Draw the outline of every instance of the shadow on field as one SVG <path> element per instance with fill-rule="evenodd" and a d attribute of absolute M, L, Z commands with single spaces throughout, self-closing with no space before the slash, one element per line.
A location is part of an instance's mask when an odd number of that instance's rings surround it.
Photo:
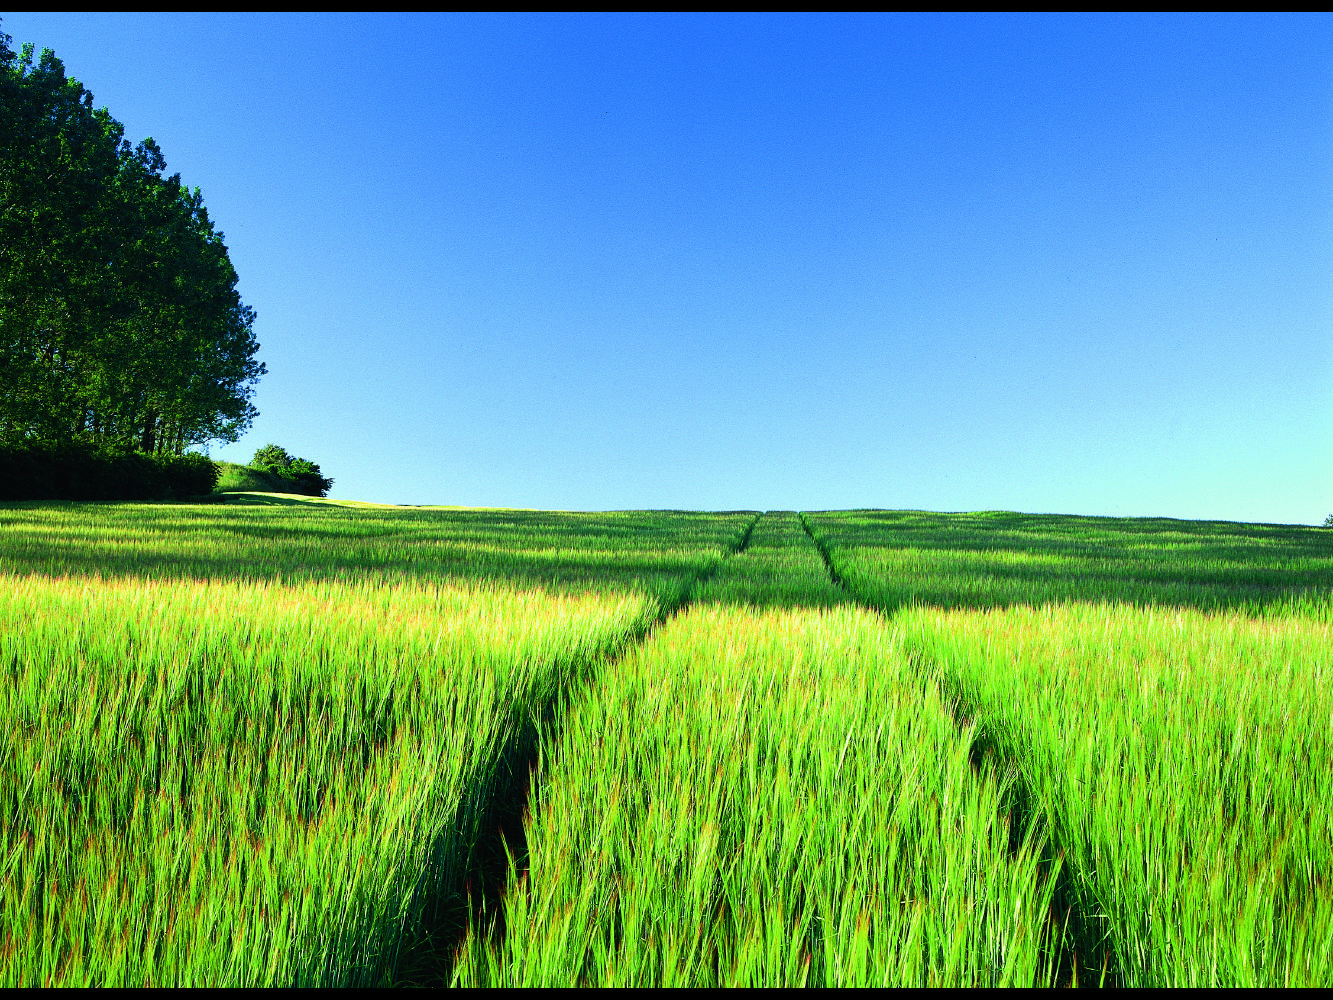
<path fill-rule="evenodd" d="M 292 501 L 291 505 L 6 504 L 0 507 L 0 574 L 302 583 L 315 581 L 472 584 L 491 581 L 518 588 L 539 587 L 575 592 L 640 590 L 673 593 L 697 572 L 701 558 L 726 548 L 755 512 L 644 511 L 596 513 L 348 508 Z"/>
<path fill-rule="evenodd" d="M 905 605 L 981 609 L 1028 605 L 1115 602 L 1138 605 L 1257 612 L 1274 605 L 1326 603 L 1333 588 L 1333 531 L 1303 526 L 1145 518 L 1121 518 L 1007 513 L 949 514 L 879 511 L 807 513 L 806 519 L 833 575 L 861 600 L 888 614 Z"/>
<path fill-rule="evenodd" d="M 200 502 L 247 506 L 273 506 L 294 507 L 323 502 L 310 497 L 296 494 L 251 491 L 228 491 L 200 501 Z"/>
<path fill-rule="evenodd" d="M 1007 813 L 1009 824 L 1009 856 L 1015 857 L 1029 837 L 1044 836 L 1048 849 L 1040 867 L 1041 878 L 1055 878 L 1050 914 L 1052 936 L 1046 940 L 1041 967 L 1052 971 L 1053 981 L 1033 983 L 1037 986 L 1120 987 L 1120 967 L 1114 943 L 1093 915 L 1101 911 L 1100 903 L 1088 893 L 1081 893 L 1063 861 L 1064 850 L 1052 837 L 1052 825 L 1024 780 L 1015 773 L 1015 765 L 1022 755 L 1022 749 L 1001 744 L 985 726 L 978 725 L 972 730 L 969 757 L 974 773 L 1002 789 L 1002 807 Z M 940 678 L 943 701 L 949 706 L 955 726 L 962 734 L 973 722 L 970 703 L 958 691 L 947 689 L 946 675 L 924 668 L 917 662 L 918 671 Z"/>
<path fill-rule="evenodd" d="M 293 500 L 280 505 L 78 503 L 0 504 L 0 574 L 233 580 L 468 583 L 494 581 L 518 587 L 539 586 L 568 591 L 671 590 L 668 580 L 693 576 L 701 549 L 719 550 L 752 512 L 639 511 L 594 513 L 341 507 Z M 1300 526 L 999 513 L 957 514 L 843 510 L 802 516 L 832 577 L 861 601 L 889 614 L 902 605 L 919 604 L 947 608 L 989 608 L 1074 602 L 1108 602 L 1255 612 L 1274 604 L 1327 600 L 1332 584 L 1333 531 Z M 766 584 L 756 576 L 749 585 L 756 604 L 764 607 L 826 605 L 828 598 L 804 595 L 798 582 L 776 572 Z M 721 601 L 723 593 L 696 588 L 696 599 Z"/>
<path fill-rule="evenodd" d="M 487 941 L 501 941 L 506 932 L 503 897 L 523 884 L 528 869 L 529 853 L 526 830 L 541 746 L 558 744 L 561 719 L 561 697 L 553 696 L 544 703 L 538 714 L 516 721 L 516 734 L 486 771 L 473 781 L 474 791 L 460 806 L 448 829 L 469 831 L 465 857 L 441 857 L 436 868 L 444 875 L 429 886 L 418 910 L 418 919 L 405 932 L 393 986 L 444 987 L 451 985 L 455 964 L 471 930 Z M 446 837 L 443 850 L 458 847 L 454 837 Z M 565 685 L 576 689 L 583 681 L 569 678 Z"/>

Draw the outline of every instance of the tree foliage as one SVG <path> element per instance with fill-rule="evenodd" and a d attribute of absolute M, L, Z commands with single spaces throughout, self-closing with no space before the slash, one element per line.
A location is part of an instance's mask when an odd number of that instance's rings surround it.
<path fill-rule="evenodd" d="M 320 466 L 308 460 L 292 456 L 283 448 L 274 444 L 267 444 L 256 452 L 250 463 L 251 468 L 266 472 L 292 484 L 291 492 L 315 496 L 326 497 L 334 482 L 332 478 L 323 477 Z"/>
<path fill-rule="evenodd" d="M 265 366 L 255 360 L 254 312 L 241 301 L 222 232 L 215 231 L 198 190 L 182 186 L 179 174 L 164 177 L 165 159 L 151 137 L 132 147 L 106 109 L 93 109 L 93 95 L 72 78 L 49 49 L 35 60 L 31 43 L 14 52 L 9 37 L 0 33 L 0 393 L 0 444 L 42 443 L 131 447 L 148 453 L 181 453 L 187 446 L 237 439 L 257 414 L 249 400 Z"/>

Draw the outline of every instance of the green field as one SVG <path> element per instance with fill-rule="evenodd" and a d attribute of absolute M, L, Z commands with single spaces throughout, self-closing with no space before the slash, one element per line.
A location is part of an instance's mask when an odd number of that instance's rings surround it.
<path fill-rule="evenodd" d="M 1333 531 L 1302 527 L 1163 520 L 908 512 L 557 512 L 354 506 L 241 493 L 224 505 L 0 504 L 0 983 L 7 985 L 1154 985 L 1328 985 L 1333 983 L 1333 571 Z"/>

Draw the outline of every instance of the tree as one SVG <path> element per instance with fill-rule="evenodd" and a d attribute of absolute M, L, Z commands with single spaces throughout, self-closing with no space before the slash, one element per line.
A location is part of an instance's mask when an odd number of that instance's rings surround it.
<path fill-rule="evenodd" d="M 291 492 L 303 493 L 308 495 L 326 497 L 334 482 L 331 478 L 323 477 L 319 466 L 308 460 L 292 456 L 284 448 L 270 443 L 257 450 L 250 463 L 252 468 L 289 480 L 293 485 Z"/>
<path fill-rule="evenodd" d="M 265 366 L 255 360 L 254 312 L 241 301 L 222 232 L 215 231 L 198 189 L 186 189 L 178 175 L 164 176 L 166 161 L 151 137 L 132 147 L 106 109 L 93 110 L 93 97 L 48 49 L 35 61 L 31 43 L 16 54 L 0 32 L 0 387 L 0 443 L 97 444 L 156 453 L 181 453 L 190 445 L 236 440 L 258 414 L 249 401 Z"/>

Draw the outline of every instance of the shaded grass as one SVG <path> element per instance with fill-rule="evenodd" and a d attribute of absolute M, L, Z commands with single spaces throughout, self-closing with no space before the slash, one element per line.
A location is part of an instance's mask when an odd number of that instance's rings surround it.
<path fill-rule="evenodd" d="M 618 512 L 591 514 L 525 511 L 453 511 L 402 509 L 353 509 L 298 501 L 295 505 L 269 508 L 223 505 L 60 504 L 0 506 L 0 574 L 280 581 L 291 584 L 332 580 L 398 583 L 408 578 L 437 582 L 499 581 L 519 587 L 540 587 L 568 593 L 646 590 L 673 606 L 694 577 L 700 551 L 717 560 L 753 513 Z"/>
<path fill-rule="evenodd" d="M 849 511 L 805 514 L 816 541 L 837 555 L 831 568 L 865 601 L 888 614 L 903 605 L 980 608 L 1083 602 L 1259 611 L 1293 607 L 1328 608 L 1330 591 L 1329 559 L 1333 557 L 1333 533 L 1309 527 L 1163 519 L 1103 518 L 1005 513 L 943 514 L 909 511 Z"/>

